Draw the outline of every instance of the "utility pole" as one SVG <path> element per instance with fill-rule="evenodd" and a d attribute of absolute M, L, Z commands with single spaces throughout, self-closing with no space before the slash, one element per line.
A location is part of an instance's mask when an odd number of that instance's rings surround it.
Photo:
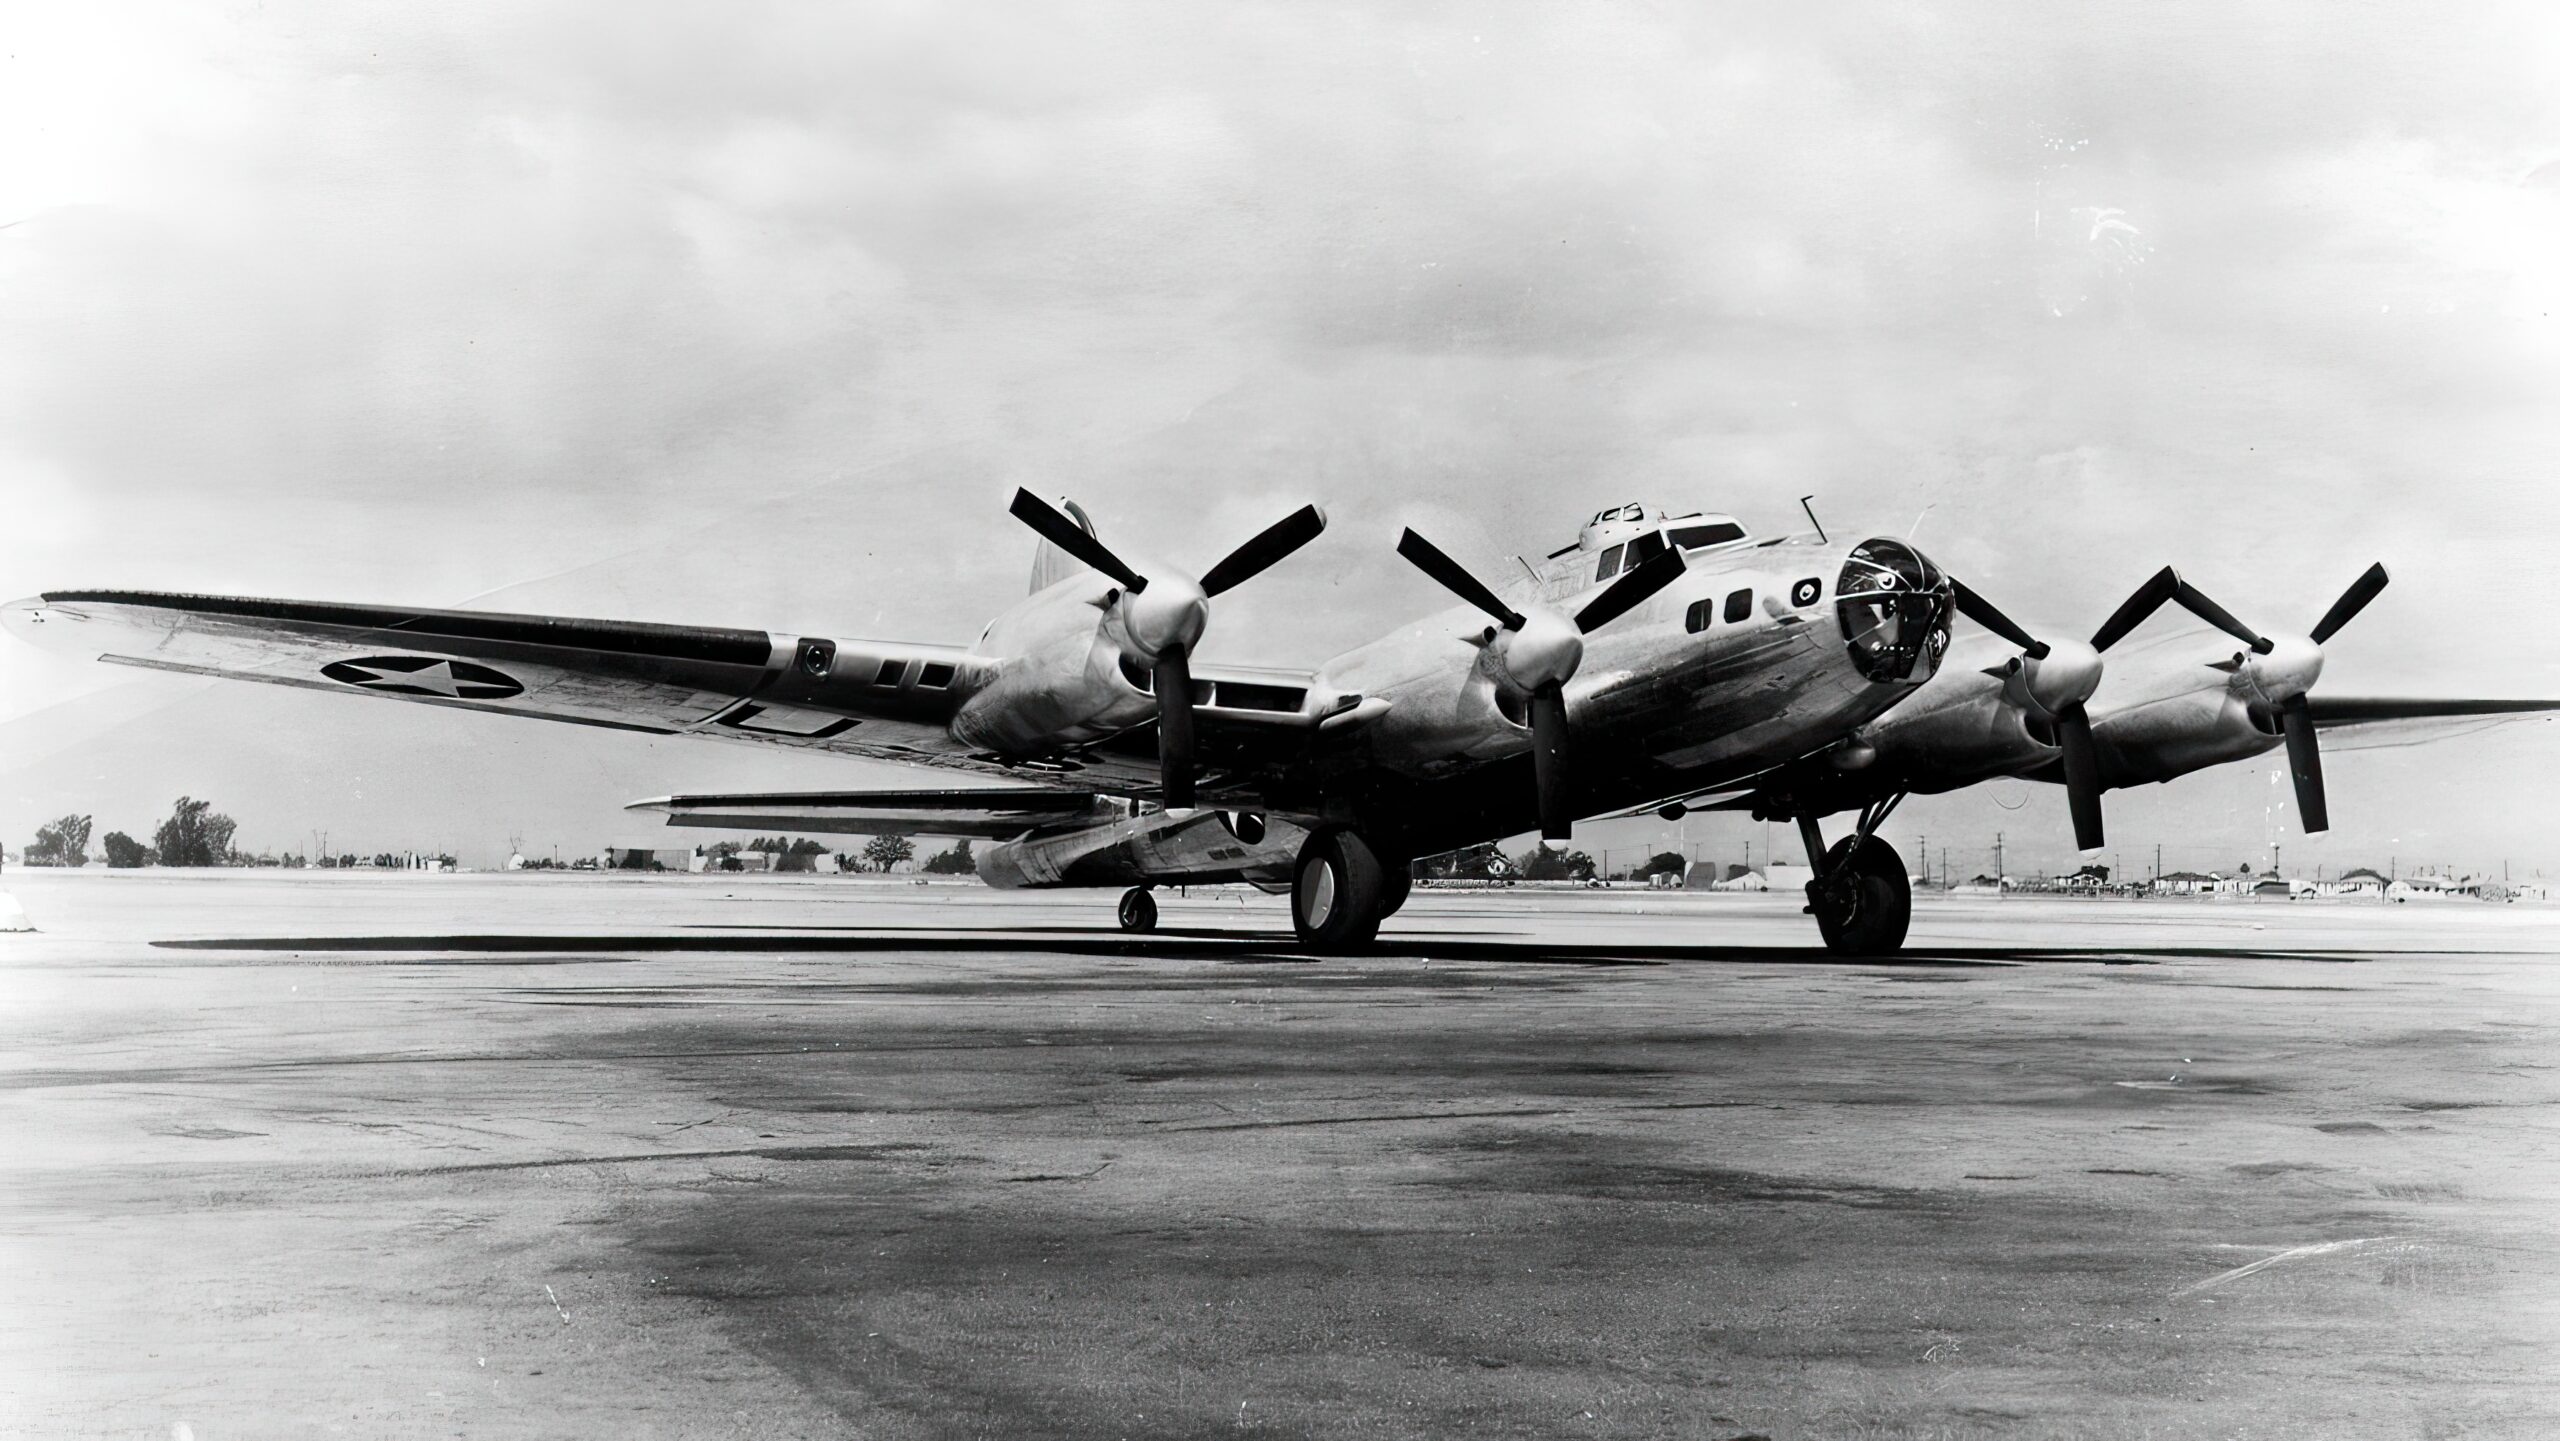
<path fill-rule="evenodd" d="M 1930 873 L 1927 858 L 1927 838 L 1924 834 L 1918 837 L 1920 859 L 1919 872 L 1925 882 Z"/>
<path fill-rule="evenodd" d="M 2005 832 L 1995 832 L 1995 856 L 1994 877 L 1995 881 L 2005 880 Z"/>
<path fill-rule="evenodd" d="M 2162 848 L 2160 843 L 2155 842 L 2155 853 L 2152 880 L 2156 885 L 2162 873 Z"/>
<path fill-rule="evenodd" d="M 2281 876 L 2281 844 L 2271 844 L 2271 874 Z"/>

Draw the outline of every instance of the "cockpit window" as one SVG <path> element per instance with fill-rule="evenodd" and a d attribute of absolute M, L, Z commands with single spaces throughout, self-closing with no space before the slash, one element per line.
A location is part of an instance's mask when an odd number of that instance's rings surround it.
<path fill-rule="evenodd" d="M 1946 645 L 1951 595 L 1946 579 L 1924 556 L 1897 541 L 1876 538 L 1854 548 L 1836 586 L 1838 614 L 1852 660 L 1870 680 L 1896 682 L 1931 676 Z"/>
<path fill-rule="evenodd" d="M 1627 544 L 1624 565 L 1626 569 L 1631 570 L 1667 550 L 1668 546 L 1659 532 L 1650 532 L 1636 537 Z"/>
<path fill-rule="evenodd" d="M 1615 576 L 1619 571 L 1623 555 L 1626 549 L 1625 545 L 1614 545 L 1603 551 L 1597 569 L 1595 579 L 1604 580 Z"/>
<path fill-rule="evenodd" d="M 1745 532 L 1737 523 L 1717 522 L 1703 525 L 1675 527 L 1670 533 L 1672 543 L 1684 550 L 1695 549 L 1731 543 L 1745 538 Z"/>

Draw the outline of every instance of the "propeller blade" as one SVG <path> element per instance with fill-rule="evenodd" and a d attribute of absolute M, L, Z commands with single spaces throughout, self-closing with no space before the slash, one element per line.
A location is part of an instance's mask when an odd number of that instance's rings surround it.
<path fill-rule="evenodd" d="M 2162 605 L 2176 597 L 2182 582 L 2174 567 L 2164 566 L 2129 596 L 2091 638 L 2092 647 L 2102 653 L 2145 621 Z"/>
<path fill-rule="evenodd" d="M 1153 666 L 1152 678 L 1159 712 L 1159 748 L 1164 807 L 1168 809 L 1189 809 L 1195 804 L 1194 777 L 1195 737 L 1193 695 L 1186 648 L 1176 645 L 1167 647 Z"/>
<path fill-rule="evenodd" d="M 1326 528 L 1325 516 L 1311 503 L 1271 526 L 1231 552 L 1199 579 L 1204 594 L 1214 597 L 1243 583 L 1315 539 Z"/>
<path fill-rule="evenodd" d="M 1010 508 L 1011 514 L 1068 554 L 1116 580 L 1129 592 L 1144 592 L 1146 580 L 1068 516 L 1024 489 L 1018 489 Z"/>
<path fill-rule="evenodd" d="M 1957 609 L 1968 619 L 2017 646 L 2030 657 L 2041 660 L 2050 650 L 1960 580 L 1955 580 L 1954 590 Z"/>
<path fill-rule="evenodd" d="M 2260 654 L 2268 654 L 2273 648 L 2272 643 L 2260 636 L 2190 584 L 2180 579 L 2175 590 L 2174 599 L 2193 614 L 2245 643 Z"/>
<path fill-rule="evenodd" d="M 2076 846 L 2085 853 L 2104 846 L 2103 812 L 2097 753 L 2086 705 L 2074 704 L 2066 708 L 2056 721 Z"/>
<path fill-rule="evenodd" d="M 1454 594 L 1499 621 L 1505 629 L 1518 631 L 1526 619 L 1502 601 L 1496 593 L 1473 576 L 1462 566 L 1412 529 L 1406 528 L 1399 542 L 1398 553 Z"/>
<path fill-rule="evenodd" d="M 2354 618 L 2389 582 L 2388 573 L 2380 563 L 2375 563 L 2359 576 L 2338 599 L 2309 634 L 2314 644 L 2322 644 Z"/>
<path fill-rule="evenodd" d="M 1666 550 L 1622 576 L 1579 612 L 1574 619 L 1577 629 L 1587 634 L 1609 623 L 1649 599 L 1684 573 L 1687 565 L 1678 549 Z"/>
<path fill-rule="evenodd" d="M 1529 699 L 1538 810 L 1542 839 L 1565 840 L 1572 836 L 1572 819 L 1568 808 L 1566 756 L 1568 723 L 1561 684 L 1539 688 Z"/>
<path fill-rule="evenodd" d="M 2321 832 L 2328 829 L 2325 784 L 2315 724 L 2310 713 L 2307 696 L 2296 694 L 2284 702 L 2280 716 L 2295 788 L 2300 819 L 2305 832 Z"/>

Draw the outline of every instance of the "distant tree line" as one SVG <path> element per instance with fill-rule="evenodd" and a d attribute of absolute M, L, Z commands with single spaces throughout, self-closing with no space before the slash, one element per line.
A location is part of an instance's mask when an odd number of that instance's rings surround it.
<path fill-rule="evenodd" d="M 210 802 L 182 796 L 175 802 L 171 815 L 160 823 L 147 846 L 121 831 L 110 831 L 100 841 L 107 867 L 122 869 L 156 865 L 198 867 L 258 863 L 232 848 L 237 823 L 225 814 L 212 811 Z M 23 857 L 29 865 L 76 867 L 87 865 L 94 818 L 72 813 L 39 827 L 34 842 L 27 847 Z"/>
<path fill-rule="evenodd" d="M 857 851 L 834 853 L 838 870 L 845 873 L 890 873 L 917 860 L 914 840 L 904 835 L 886 834 L 872 837 Z M 714 843 L 704 850 L 710 869 L 738 869 L 733 863 L 741 854 L 764 854 L 790 858 L 827 854 L 827 847 L 813 840 L 776 835 L 740 841 L 726 840 Z M 976 864 L 970 842 L 964 839 L 942 852 L 924 859 L 913 868 L 929 874 L 975 874 Z"/>

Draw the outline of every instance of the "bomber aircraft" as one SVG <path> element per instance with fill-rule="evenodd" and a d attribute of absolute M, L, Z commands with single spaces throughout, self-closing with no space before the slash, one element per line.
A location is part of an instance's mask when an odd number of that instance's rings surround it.
<path fill-rule="evenodd" d="M 709 735 L 1003 778 L 1012 784 L 963 788 L 672 796 L 634 803 L 683 826 L 988 837 L 979 875 L 995 887 L 1121 887 L 1120 925 L 1153 928 L 1152 886 L 1243 881 L 1289 896 L 1298 939 L 1319 953 L 1364 947 L 1407 897 L 1411 860 L 1530 829 L 1560 839 L 1577 819 L 1730 805 L 1799 821 L 1816 871 L 1807 906 L 1834 952 L 1874 956 L 1900 948 L 1910 917 L 1909 875 L 1877 829 L 1904 795 L 2005 775 L 2070 779 L 2075 814 L 2094 817 L 2096 791 L 2264 750 L 2286 735 L 2318 791 L 2313 728 L 2496 711 L 2495 702 L 2309 702 L 2321 644 L 2380 587 L 2378 568 L 2304 641 L 2258 638 L 2203 685 L 2098 688 L 2099 653 L 2170 598 L 2212 617 L 2217 610 L 2172 575 L 2145 588 L 2091 643 L 2037 640 L 1903 539 L 1751 535 L 1733 517 L 1619 505 L 1594 515 L 1573 542 L 1490 583 L 1409 529 L 1397 550 L 1461 601 L 1305 671 L 1194 665 L 1213 601 L 1317 538 L 1324 516 L 1303 506 L 1196 574 L 1160 558 L 1113 550 L 1081 509 L 1016 492 L 1011 512 L 1040 535 L 1029 592 L 964 647 L 498 613 L 126 591 L 56 591 L 10 604 L 0 618 L 24 638 L 114 663 L 663 734 Z M 1965 647 L 2007 649 L 1948 665 L 1955 614 L 1984 628 Z M 1818 819 L 1854 807 L 1853 831 L 1826 847 Z"/>

